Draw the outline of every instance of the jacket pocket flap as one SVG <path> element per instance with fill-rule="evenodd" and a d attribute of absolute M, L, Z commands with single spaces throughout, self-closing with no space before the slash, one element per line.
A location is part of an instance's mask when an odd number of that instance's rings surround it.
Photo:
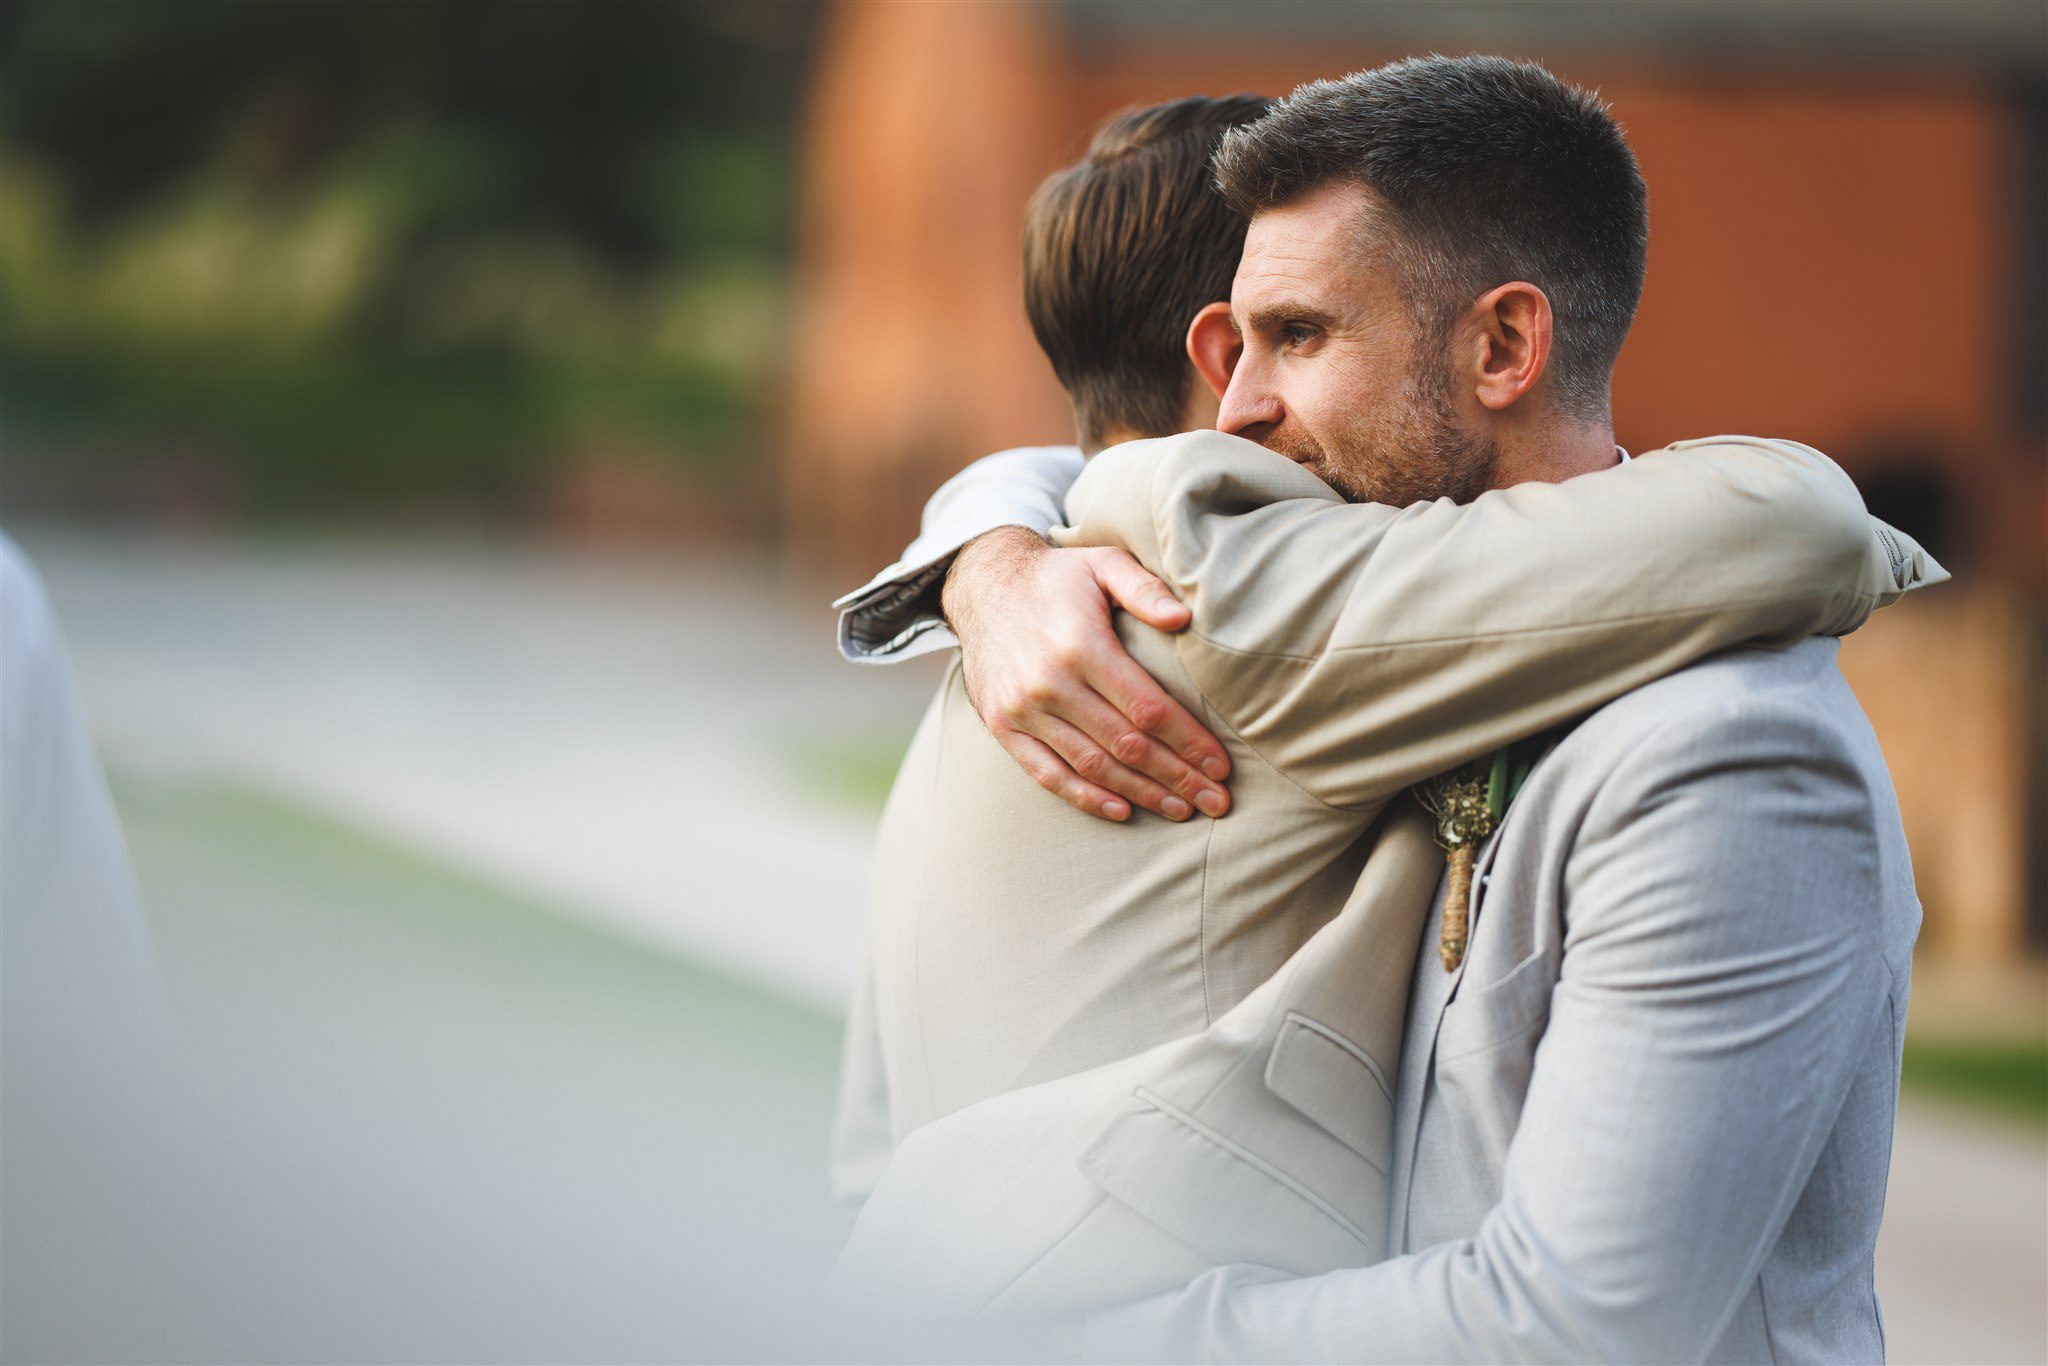
<path fill-rule="evenodd" d="M 1435 1056 L 1439 1066 L 1523 1038 L 1547 1022 L 1551 997 L 1557 983 L 1556 957 L 1540 948 L 1497 980 L 1482 988 L 1462 981 L 1454 998 L 1446 1005 L 1439 1025 Z"/>
<path fill-rule="evenodd" d="M 1386 1074 L 1369 1054 L 1336 1031 L 1300 1013 L 1288 1012 L 1266 1066 L 1266 1087 L 1385 1174 L 1389 1171 L 1391 1153 L 1392 1097 Z"/>
<path fill-rule="evenodd" d="M 1301 1182 L 1142 1086 L 1133 1093 L 1138 1103 L 1120 1115 L 1091 1144 L 1079 1161 L 1082 1172 L 1105 1192 L 1218 1265 L 1255 1262 L 1305 1276 L 1373 1261 L 1378 1240 Z"/>

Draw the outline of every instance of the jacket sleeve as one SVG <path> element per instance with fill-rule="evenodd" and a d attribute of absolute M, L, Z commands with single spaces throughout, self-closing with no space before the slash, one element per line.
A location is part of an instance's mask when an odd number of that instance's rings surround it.
<path fill-rule="evenodd" d="M 1045 535 L 1064 518 L 1064 496 L 1082 469 L 1082 453 L 1075 447 L 1034 447 L 1009 450 L 981 458 L 941 486 L 924 507 L 920 533 L 899 559 L 858 589 L 839 598 L 838 642 L 842 656 L 854 663 L 894 663 L 958 644 L 940 612 L 940 593 L 946 571 L 959 549 L 977 536 L 1000 527 L 1019 526 Z"/>
<path fill-rule="evenodd" d="M 1202 432 L 1120 447 L 1097 456 L 1072 491 L 1061 544 L 1122 545 L 1180 593 L 1194 617 L 1175 645 L 1192 679 L 1241 738 L 1316 798 L 1336 808 L 1362 808 L 1428 776 L 1565 721 L 1709 653 L 1743 643 L 1788 644 L 1813 634 L 1845 634 L 1903 591 L 1948 577 L 1915 543 L 1868 517 L 1853 482 L 1821 453 L 1796 443 L 1731 436 L 1687 443 L 1561 483 L 1531 483 L 1489 492 L 1465 506 L 1444 499 L 1403 508 L 1348 503 L 1300 466 L 1233 436 Z"/>
<path fill-rule="evenodd" d="M 1820 1156 L 1875 1031 L 1896 1028 L 1902 993 L 1884 959 L 1876 908 L 1883 900 L 1874 807 L 1846 741 L 1821 719 L 1772 701 L 1742 702 L 1667 723 L 1627 756 L 1592 807 L 1566 867 L 1569 907 L 1563 958 L 1521 1117 L 1505 1156 L 1501 1196 L 1471 1236 L 1361 1269 L 1287 1281 L 1261 1267 L 1220 1267 L 1180 1290 L 1091 1320 L 1083 1360 L 1699 1362 L 1709 1356 L 1776 1243 Z"/>

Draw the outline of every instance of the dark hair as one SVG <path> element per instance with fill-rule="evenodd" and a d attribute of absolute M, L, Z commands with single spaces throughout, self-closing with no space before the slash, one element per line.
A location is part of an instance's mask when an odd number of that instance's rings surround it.
<path fill-rule="evenodd" d="M 1202 306 L 1228 297 L 1244 240 L 1244 219 L 1215 192 L 1208 158 L 1225 131 L 1260 117 L 1273 103 L 1263 96 L 1190 97 L 1118 114 L 1099 128 L 1083 160 L 1053 174 L 1036 191 L 1027 210 L 1023 238 L 1025 308 L 1037 338 L 1073 402 L 1084 445 L 1095 445 L 1106 432 L 1123 427 L 1148 436 L 1179 431 L 1193 374 L 1184 349 L 1187 324 Z"/>
<path fill-rule="evenodd" d="M 1558 406 L 1580 417 L 1605 417 L 1611 372 L 1640 300 L 1647 253 L 1647 192 L 1632 150 L 1598 95 L 1564 82 L 1536 64 L 1498 57 L 1434 55 L 1302 85 L 1257 123 L 1226 134 L 1213 159 L 1218 186 L 1246 219 L 1343 178 L 1362 182 L 1385 209 L 1410 305 L 1425 328 L 1442 337 L 1459 310 L 1488 289 L 1517 278 L 1537 285 L 1550 298 L 1556 319 L 1551 383 Z"/>

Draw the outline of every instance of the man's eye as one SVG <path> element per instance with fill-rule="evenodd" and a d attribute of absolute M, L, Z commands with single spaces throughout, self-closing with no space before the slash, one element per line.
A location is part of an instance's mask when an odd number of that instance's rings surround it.
<path fill-rule="evenodd" d="M 1302 324 L 1284 324 L 1281 329 L 1282 338 L 1287 344 L 1295 346 L 1305 345 L 1314 338 L 1315 333 L 1313 328 Z"/>

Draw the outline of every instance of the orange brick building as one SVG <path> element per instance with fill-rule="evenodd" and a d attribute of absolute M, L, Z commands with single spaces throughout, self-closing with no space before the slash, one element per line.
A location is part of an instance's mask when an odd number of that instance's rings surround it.
<path fill-rule="evenodd" d="M 1958 584 L 1892 611 L 1846 645 L 1843 663 L 1879 730 L 1901 794 L 1927 906 L 1926 950 L 1957 966 L 1991 967 L 2048 944 L 2042 897 L 2048 600 L 2048 17 L 2035 5 L 1719 6 L 1697 0 L 1642 6 L 1007 3 L 846 0 L 829 16 L 810 109 L 785 466 L 787 520 L 797 552 L 848 577 L 887 558 L 908 536 L 925 493 L 970 458 L 1008 445 L 1070 440 L 1066 404 L 1024 322 L 1019 297 L 1018 227 L 1025 199 L 1043 174 L 1078 155 L 1095 123 L 1118 108 L 1192 92 L 1285 91 L 1295 84 L 1419 51 L 1485 49 L 1535 57 L 1607 96 L 1637 149 L 1652 193 L 1652 240 L 1646 297 L 1616 377 L 1616 436 L 1633 450 L 1724 430 L 1793 436 L 1829 451 L 1855 474 L 1876 511 L 1921 537 L 1958 575 Z"/>

